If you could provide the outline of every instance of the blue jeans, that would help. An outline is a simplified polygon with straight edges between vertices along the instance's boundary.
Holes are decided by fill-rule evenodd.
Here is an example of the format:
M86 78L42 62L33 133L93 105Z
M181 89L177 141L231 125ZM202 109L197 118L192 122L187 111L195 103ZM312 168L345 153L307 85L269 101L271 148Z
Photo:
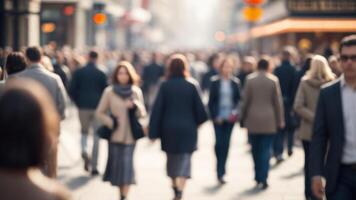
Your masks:
M356 170L349 168L350 167L341 166L337 185L336 189L333 193L329 194L327 194L327 200L355 200L356 198Z
M223 124L215 124L214 122L215 136L216 141L215 146L215 152L217 160L217 177L219 178L224 176L226 172L226 171L225 167L228 155L231 135L234 124L226 122L221 123Z
M288 152L292 152L292 150L294 143L294 130L292 130L282 129L281 131L280 129L274 137L273 146L273 154L276 158L281 157L282 157L284 149L284 144L285 138L287 135L288 145Z
M250 138L252 149L252 153L254 164L255 174L255 178L256 182L261 183L267 183L267 179L270 165L269 164L272 148L272 144L274 136L273 134L252 134L248 133L250 134Z

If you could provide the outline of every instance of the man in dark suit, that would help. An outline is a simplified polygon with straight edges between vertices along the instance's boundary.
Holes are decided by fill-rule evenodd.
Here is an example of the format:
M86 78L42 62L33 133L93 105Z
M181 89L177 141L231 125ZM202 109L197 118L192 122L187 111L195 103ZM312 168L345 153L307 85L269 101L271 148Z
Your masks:
M291 156L293 152L292 149L293 146L294 128L292 124L292 108L295 94L296 90L296 85L297 73L296 68L291 62L291 51L287 46L282 53L282 61L281 65L274 70L274 74L278 77L280 83L283 100L285 120L285 128L279 130L275 137L273 146L274 154L277 160L277 164L283 160L284 140L287 135L288 139L288 155Z
M317 198L322 199L325 193L328 200L352 200L356 199L356 35L351 35L342 40L340 48L340 58L343 74L340 79L324 86L320 93L314 125L314 132L310 148L310 169L312 180L312 191ZM324 176L326 180L326 185L325 190L322 180Z
M95 110L98 104L102 94L107 85L107 81L106 76L102 71L98 69L97 65L98 53L92 50L89 54L89 60L88 64L84 67L74 72L71 82L69 92L72 99L79 109L79 118L81 125L81 137L82 157L84 161L84 167L87 172L89 169L89 157L87 153L87 141L88 133L91 126L95 130L97 126L97 122L95 119ZM92 175L98 175L97 167L97 163L99 139L95 133L94 138L92 154Z

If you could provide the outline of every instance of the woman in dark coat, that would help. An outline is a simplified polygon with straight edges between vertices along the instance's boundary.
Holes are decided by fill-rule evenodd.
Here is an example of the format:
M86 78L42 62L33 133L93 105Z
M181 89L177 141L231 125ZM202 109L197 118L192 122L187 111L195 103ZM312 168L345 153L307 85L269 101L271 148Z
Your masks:
M149 137L154 140L160 137L162 150L167 153L167 170L168 176L172 179L175 196L174 200L178 200L182 198L183 189L187 178L191 177L191 155L197 148L197 130L199 126L208 119L205 109L200 96L198 83L193 79L189 78L189 72L187 59L183 55L177 54L171 57L167 75L167 81L163 82L160 88L152 110L149 127Z
M225 58L220 65L219 72L218 76L213 77L210 89L209 103L208 103L210 114L212 118L214 126L216 142L215 145L215 152L217 160L217 177L220 184L226 183L223 177L225 174L225 167L227 159L229 148L231 135L234 125L237 120L238 116L238 106L240 98L239 84L239 80L233 76L233 70L234 62L229 58Z

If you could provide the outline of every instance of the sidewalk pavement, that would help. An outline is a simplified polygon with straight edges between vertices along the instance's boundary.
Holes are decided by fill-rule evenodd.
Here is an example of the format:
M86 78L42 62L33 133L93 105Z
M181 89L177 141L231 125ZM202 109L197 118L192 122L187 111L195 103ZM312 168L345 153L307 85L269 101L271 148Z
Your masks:
M303 194L304 186L303 166L304 162L302 147L295 147L293 156L277 166L274 166L274 159L271 160L272 168L269 175L269 187L266 191L258 192L252 189L255 185L252 158L249 152L249 147L246 141L246 131L236 126L233 132L227 166L226 184L218 187L215 171L214 141L213 128L211 122L207 122L199 129L199 140L198 151L193 154L192 163L192 179L188 181L184 195L184 200L304 200ZM74 200L118 200L118 188L102 181L102 175L92 178L83 168L83 164L80 155L80 127L76 109L71 108L68 118L62 122L59 150L59 175L58 179L69 188L72 192ZM142 139L137 144L135 152L135 160L136 178L137 184L132 187L128 199L131 200L171 200L173 196L170 185L170 181L166 175L165 164L165 155L160 149L160 145L158 141L153 144L146 139ZM107 155L107 143L103 139L100 143L99 164L99 172L103 174L105 167Z

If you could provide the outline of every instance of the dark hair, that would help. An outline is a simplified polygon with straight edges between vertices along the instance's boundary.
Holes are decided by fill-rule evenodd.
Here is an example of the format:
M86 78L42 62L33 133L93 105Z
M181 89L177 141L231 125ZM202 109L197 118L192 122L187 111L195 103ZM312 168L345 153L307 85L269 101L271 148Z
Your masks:
M92 59L97 59L98 57L98 52L94 51L90 51L89 54L89 58Z
M51 99L47 91L39 84L31 80L20 79L12 79L8 81L0 98L0 125L1 129L0 136L0 168L13 169L26 169L30 167L40 167L48 156L48 153L53 146L59 130L59 117Z
M6 59L6 65L5 65L7 73L10 75L24 70L25 69L27 65L25 57L22 52L13 52L9 54Z
M267 71L270 65L270 62L268 58L264 57L260 59L257 64L257 69L266 71L266 69Z
M126 61L121 61L114 70L112 74L112 83L116 84L120 84L118 78L117 80L117 75L119 71L121 68L125 68L128 73L129 79L129 84L136 85L137 85L139 81L139 77L131 63L130 63Z
M178 77L184 77L184 78L189 76L189 69L188 62L185 56L181 54L175 54L170 57L170 59L167 74L167 79Z
M215 54L212 54L209 58L207 63L209 67L213 67L213 64L215 60L220 58L221 56L222 58L222 54L218 53L213 53Z
M35 47L35 46L33 47L29 47L27 48L25 53L27 58L32 62L40 62L41 60L42 55L43 55L42 51L40 47Z
M340 49L339 47L340 54L343 47L356 46L356 34L352 34L354 35L350 35L343 38L340 44Z

